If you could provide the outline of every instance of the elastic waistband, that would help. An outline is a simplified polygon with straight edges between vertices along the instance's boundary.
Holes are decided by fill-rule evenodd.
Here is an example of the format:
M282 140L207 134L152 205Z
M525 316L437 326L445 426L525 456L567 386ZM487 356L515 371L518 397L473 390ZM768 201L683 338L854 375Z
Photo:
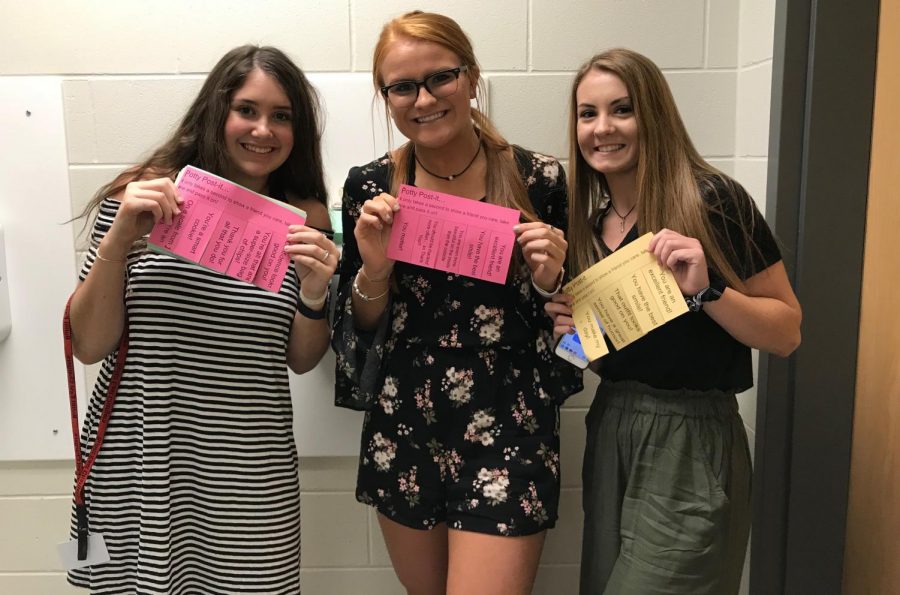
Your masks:
M601 400L604 407L639 413L648 413L662 415L679 415L691 417L730 417L738 412L738 405L734 393L715 389L705 390L683 389L659 389L634 381L614 381L603 380L598 387L595 400Z

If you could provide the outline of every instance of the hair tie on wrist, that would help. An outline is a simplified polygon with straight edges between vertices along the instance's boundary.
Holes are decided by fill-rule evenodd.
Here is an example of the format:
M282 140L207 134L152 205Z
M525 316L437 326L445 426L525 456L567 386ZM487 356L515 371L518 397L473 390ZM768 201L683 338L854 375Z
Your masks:
M320 308L326 301L328 293L327 289L319 298L313 299L306 296L301 285L299 294L302 303L304 303L307 307L315 309Z

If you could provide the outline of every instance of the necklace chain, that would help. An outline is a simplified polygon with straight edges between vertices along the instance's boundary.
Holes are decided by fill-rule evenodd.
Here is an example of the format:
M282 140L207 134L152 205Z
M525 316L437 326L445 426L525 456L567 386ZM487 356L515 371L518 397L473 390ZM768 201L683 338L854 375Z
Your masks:
M634 210L636 206L637 202L624 214L626 215L621 215L616 208L611 198L609 202L610 207L614 213L620 220L620 232L625 232L625 222L627 218Z
M439 175L431 171L421 162L413 149L414 157L416 162L425 172L434 177L448 181L452 181L465 173L474 163L481 151L482 147L482 144L479 138L478 148L472 158L464 168L456 174L452 174L448 176Z

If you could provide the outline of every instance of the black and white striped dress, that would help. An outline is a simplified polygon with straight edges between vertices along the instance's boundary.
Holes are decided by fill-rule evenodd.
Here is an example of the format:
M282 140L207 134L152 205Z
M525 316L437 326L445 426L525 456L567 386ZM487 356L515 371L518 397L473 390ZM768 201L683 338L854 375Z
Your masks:
M69 582L98 594L295 594L299 592L300 538L300 503L297 454L292 431L292 413L286 359L289 332L298 302L298 283L291 267L278 295L168 256L141 250L129 256L125 301L129 320L130 346L118 396L101 450L86 486L90 531L104 536L112 561L91 568L69 571ZM91 447L114 363L114 353L105 359L90 401L82 434L83 451ZM109 198L103 202L92 235L91 247L79 276L83 281L95 261L97 245L111 224L120 203Z

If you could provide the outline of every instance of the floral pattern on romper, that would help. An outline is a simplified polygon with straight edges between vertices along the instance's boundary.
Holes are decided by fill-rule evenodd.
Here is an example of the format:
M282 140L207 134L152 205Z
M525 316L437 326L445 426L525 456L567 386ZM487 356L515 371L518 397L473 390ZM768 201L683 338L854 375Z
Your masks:
M374 333L361 333L353 324L350 299L352 279L362 265L352 232L363 202L389 188L391 168L387 155L365 166L352 169L344 188L344 248L333 346L337 354L336 402L353 406L368 403L361 443L357 498L375 507L384 515L406 526L428 529L444 521L452 528L501 535L526 535L552 527L556 521L560 486L559 463L558 404L582 387L579 370L552 355L552 323L543 311L543 300L533 292L528 268L521 260L505 286L400 262L394 268L395 287L379 328ZM556 159L515 147L515 157L535 210L544 222L565 230L567 213L564 175Z

